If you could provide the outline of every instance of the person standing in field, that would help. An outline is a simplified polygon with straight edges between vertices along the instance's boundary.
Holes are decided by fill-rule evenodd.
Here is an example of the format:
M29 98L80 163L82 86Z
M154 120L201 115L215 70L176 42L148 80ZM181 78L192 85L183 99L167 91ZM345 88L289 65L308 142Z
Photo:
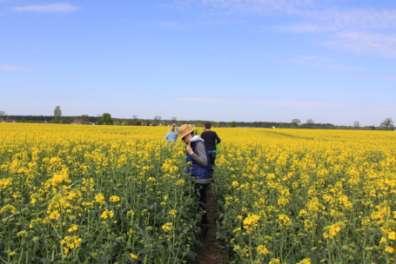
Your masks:
M207 227L208 222L206 209L207 207L207 194L209 186L212 180L212 174L211 174L207 156L207 152L205 146L204 141L199 135L195 135L192 125L188 124L185 124L179 127L178 133L181 139L186 145L186 160L188 163L187 172L192 176L195 186L195 190L198 197L199 205L203 212L201 223L205 231Z
M210 122L208 122L204 124L205 129L201 136L204 141L207 153L210 170L211 174L213 174L215 163L217 150L217 146L221 141L220 137L219 137L215 131L211 130L211 126L212 127Z
M176 124L172 124L171 129L166 136L166 141L169 142L176 142L177 138Z

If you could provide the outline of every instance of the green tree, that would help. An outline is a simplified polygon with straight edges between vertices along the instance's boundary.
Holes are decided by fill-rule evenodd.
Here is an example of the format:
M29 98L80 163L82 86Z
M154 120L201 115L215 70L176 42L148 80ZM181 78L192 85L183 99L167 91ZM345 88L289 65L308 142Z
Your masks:
M314 120L312 119L308 119L306 122L307 125L311 125L315 124Z
M100 119L99 120L98 124L101 125L113 125L114 123L114 122L110 113L103 113Z
M290 122L295 126L299 126L301 124L301 120L299 119L294 119Z
M381 123L380 127L384 129L388 129L393 130L394 128L394 124L392 119L391 118L387 118Z
M5 119L6 115L6 112L4 111L0 111L0 121L4 121L2 120Z
M54 121L58 123L61 121L62 113L60 106L56 106L54 110Z

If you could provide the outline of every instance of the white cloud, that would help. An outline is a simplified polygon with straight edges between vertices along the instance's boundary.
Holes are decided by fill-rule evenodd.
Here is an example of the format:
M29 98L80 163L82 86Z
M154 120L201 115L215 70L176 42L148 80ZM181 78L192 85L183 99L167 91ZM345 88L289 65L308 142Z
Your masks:
M390 30L396 29L396 10L361 9L344 10L342 11L334 9L329 9L325 10L320 10L310 11L300 10L296 15L299 20L293 24L281 26L278 28L296 33L311 33L326 32L349 31L367 31Z
M242 9L262 12L273 11L289 12L292 13L301 8L305 7L309 7L313 5L317 0L200 0L201 3L214 7L218 7L230 9L242 8Z
M313 34L320 43L324 43L326 47L346 50L361 55L372 55L390 58L396 58L396 8L352 7L347 7L343 6L343 1L305 0L194 0L205 5L221 9L235 10L241 12L248 10L255 11L258 15L265 16L286 17L291 22L288 24L283 24L272 26L276 31L289 33L302 34ZM335 4L338 4L339 8L334 8Z
M20 12L24 12L43 13L69 13L77 11L79 8L78 6L68 3L53 3L51 4L45 4L27 5L15 6L15 11Z

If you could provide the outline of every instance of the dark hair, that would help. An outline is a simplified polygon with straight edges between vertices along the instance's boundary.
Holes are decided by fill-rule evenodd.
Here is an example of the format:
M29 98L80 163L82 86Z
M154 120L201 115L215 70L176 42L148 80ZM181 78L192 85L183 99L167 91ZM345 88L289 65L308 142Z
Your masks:
M206 122L204 125L205 128L207 129L211 129L211 125L212 126L210 122Z

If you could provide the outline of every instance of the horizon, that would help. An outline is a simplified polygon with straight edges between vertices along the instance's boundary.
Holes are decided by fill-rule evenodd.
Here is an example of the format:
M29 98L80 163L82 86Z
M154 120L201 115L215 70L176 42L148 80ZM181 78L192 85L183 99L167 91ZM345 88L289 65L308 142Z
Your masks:
M154 121L158 117L160 117L159 121L172 122L179 122L183 121L190 122L188 121L197 122L202 122L225 123L269 123L288 124L292 124L293 120L286 121L272 120L251 120L247 121L235 120L231 120L227 121L223 120L196 119L177 119L175 120L171 118L164 118L161 116L143 118L138 116L134 117L126 117L114 116L109 113L113 119L124 120L132 120L136 118L138 120L149 120ZM320 120L304 120L297 118L301 123L299 125L304 125L308 123L308 121L312 121L317 125L325 125L329 124L338 127L354 127L354 124L342 124L321 122ZM84 114L76 115L64 115L62 114L61 118L79 118L85 116L99 118L104 114L109 112L105 112L101 114L91 115ZM5 113L4 117L54 117L54 114L42 115L14 115ZM375 127L380 127L382 124L362 124L357 120L354 122L359 122L359 128L370 127L374 126Z
M357 120L363 126L378 125L386 118L396 118L396 2L388 0L377 1L363 0L285 0L281 1L267 0L186 0L97 2L97 1L0 0L0 34L4 36L0 44L0 110L10 115L52 115L55 106L60 105L64 116L99 115L108 111L114 118L130 118L134 115L144 119L160 116L164 119L175 117L179 120L210 120L218 122L253 122L257 120L279 120L267 122L289 122L295 118L305 121L312 118L315 122L350 126Z

